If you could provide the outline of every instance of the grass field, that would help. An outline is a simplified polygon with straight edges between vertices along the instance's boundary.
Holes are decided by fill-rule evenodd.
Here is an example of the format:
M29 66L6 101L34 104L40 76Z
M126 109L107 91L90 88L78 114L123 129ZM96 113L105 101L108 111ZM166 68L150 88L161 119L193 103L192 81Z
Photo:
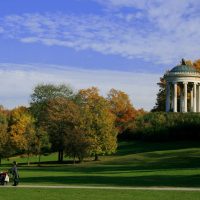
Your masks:
M200 187L200 150L199 143L193 142L164 143L162 144L158 143L124 142L120 144L119 149L116 155L103 157L102 156L101 161L95 162L90 160L81 164L67 164L68 160L63 164L59 164L55 162L57 154L54 154L49 156L43 157L43 163L41 167L38 167L35 163L28 167L25 162L26 158L12 158L23 164L19 167L21 185L22 184L58 185L79 185L114 186L168 186L191 187ZM8 161L4 161L2 168L3 169L9 168ZM36 162L36 158L32 158L32 162ZM9 162L12 163L12 159Z
M200 198L200 192L194 192L172 191L140 191L118 190L120 191L112 190L103 190L75 189L23 189L19 188L11 189L2 188L4 189L1 189L2 196L4 200L17 200L21 199L36 200L34 199L41 200L57 200L55 199L63 200L67 200L65 199L72 200L79 200L83 199L92 200L113 200L111 199L120 200L157 200L155 199L162 200L199 200Z

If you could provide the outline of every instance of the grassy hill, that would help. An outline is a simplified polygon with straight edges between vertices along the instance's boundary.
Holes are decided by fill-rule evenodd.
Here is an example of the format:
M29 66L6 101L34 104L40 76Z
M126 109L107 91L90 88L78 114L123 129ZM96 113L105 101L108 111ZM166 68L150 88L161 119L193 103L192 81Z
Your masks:
M68 164L70 160L66 160L64 164L59 164L55 162L56 158L56 153L42 158L43 163L41 167L38 167L36 163L26 167L26 158L12 158L8 161L4 160L1 169L9 168L9 163L12 163L12 160L17 160L19 163L19 171L21 184L58 185L90 185L113 186L169 186L200 187L200 143L196 142L185 142L163 143L126 142L120 142L117 153L114 155L101 157L101 161L95 162L91 160L87 160L86 162L79 164ZM37 157L32 157L31 159L32 163L37 161Z

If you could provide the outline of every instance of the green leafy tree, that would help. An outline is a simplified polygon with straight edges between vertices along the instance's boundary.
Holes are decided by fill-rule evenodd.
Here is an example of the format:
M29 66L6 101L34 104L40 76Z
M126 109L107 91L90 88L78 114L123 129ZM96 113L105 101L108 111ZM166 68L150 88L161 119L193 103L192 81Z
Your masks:
M162 78L161 76L160 81L160 82L156 84L159 86L159 90L157 94L156 103L153 109L152 110L153 112L157 111L155 112L161 111L165 111L166 99L166 82L163 76Z
M37 130L44 129L46 124L49 124L47 120L49 119L48 115L48 111L47 111L49 103L50 102L55 99L59 97L60 98L65 98L70 100L73 99L74 95L73 91L70 86L66 85L61 85L45 84L41 84L37 86L36 86L31 97L31 111L33 114L36 120L36 126ZM49 138L52 143L54 138L56 137L57 133L53 133L56 135L52 135L52 130L51 132L49 128L48 130ZM61 147L62 150L59 151L58 157L58 161L61 161L63 158L63 148ZM55 146L55 141L52 145L52 149L57 149L57 146Z
M31 106L31 110L36 120L37 125L39 126L43 123L43 119L45 119L46 109L47 111L47 106L49 101L58 97L63 97L68 99L72 99L73 97L73 91L70 86L61 84L63 85L44 84L40 84L35 87L32 95L31 96L31 100L30 104Z
M42 155L48 152L49 152L51 145L50 146L49 136L47 132L41 128L37 128L39 129L36 129L36 133L35 148L35 152L38 157L38 164L40 167L41 157Z

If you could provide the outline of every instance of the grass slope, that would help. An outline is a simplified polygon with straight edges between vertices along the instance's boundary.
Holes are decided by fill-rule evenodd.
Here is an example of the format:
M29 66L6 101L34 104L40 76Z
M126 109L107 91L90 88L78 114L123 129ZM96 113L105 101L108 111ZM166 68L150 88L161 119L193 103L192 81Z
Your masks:
M112 186L168 186L191 187L200 187L200 147L198 142L155 143L133 142L121 142L116 155L103 157L102 156L101 161L95 162L90 161L75 165L71 164L59 164L55 162L56 158L55 154L43 158L44 162L40 168L34 164L29 167L25 165L26 159L24 158L12 158L22 163L19 168L21 184L55 185L89 185ZM9 168L7 160L3 162L2 169ZM33 162L37 161L36 158L32 158ZM9 162L11 163L12 159Z

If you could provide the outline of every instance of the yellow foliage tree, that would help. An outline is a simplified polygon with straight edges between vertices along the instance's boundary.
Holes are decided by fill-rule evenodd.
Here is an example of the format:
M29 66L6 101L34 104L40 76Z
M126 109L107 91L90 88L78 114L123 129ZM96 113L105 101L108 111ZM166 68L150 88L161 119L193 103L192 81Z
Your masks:
M29 158L30 154L34 151L35 142L36 138L35 137L34 120L32 116L25 107L19 107L17 108L16 108L11 111L9 127L10 131L10 140L13 147L18 151L27 153L28 159L28 165L29 163Z
M8 150L9 146L8 144L9 136L7 131L8 127L8 123L7 118L8 118L8 114L1 105L0 107L0 165L1 163L1 159L7 156L8 154Z
M200 71L200 59L197 60L193 62L193 66L198 70Z
M99 95L99 90L95 87L91 87L93 88L84 89L80 90L78 94L79 102L82 115L82 130L84 130L87 134L86 138L87 137L91 139L90 140L92 144L90 149L92 154L95 155L95 160L98 160L98 155L103 154L109 154L115 152L115 151L117 147L117 130L115 127L115 116L110 110L109 102L103 97Z

